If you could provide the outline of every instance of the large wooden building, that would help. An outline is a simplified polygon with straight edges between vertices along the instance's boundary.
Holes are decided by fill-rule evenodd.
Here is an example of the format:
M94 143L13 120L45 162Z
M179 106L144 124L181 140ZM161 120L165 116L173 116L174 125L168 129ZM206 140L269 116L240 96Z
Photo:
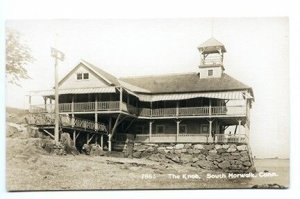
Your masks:
M225 46L214 38L211 38L198 47L201 57L201 62L198 70L192 73L122 78L118 78L83 60L59 81L59 112L61 116L61 128L73 135L74 140L79 139L75 146L81 147L83 140L90 142L94 141L111 151L115 142L121 142L125 140L128 134L134 135L135 142L164 143L191 143L224 142L248 142L248 138L250 126L250 111L254 98L252 88L233 78L224 72L223 58L226 51ZM29 92L30 103L29 110L32 114L49 115L54 112L54 90ZM39 105L33 105L30 98L35 95L42 96L45 104ZM50 121L47 125L42 122L37 124L50 135L54 124Z

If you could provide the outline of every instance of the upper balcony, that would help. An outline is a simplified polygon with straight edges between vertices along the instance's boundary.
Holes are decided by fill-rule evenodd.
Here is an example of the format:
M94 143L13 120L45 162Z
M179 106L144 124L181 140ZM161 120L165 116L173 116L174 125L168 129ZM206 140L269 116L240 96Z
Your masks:
M247 115L247 110L246 106L241 105L229 106L213 106L191 107L184 107L162 108L139 108L129 104L122 102L120 107L120 101L103 101L101 102L91 102L69 103L63 103L59 104L59 109L60 113L76 114L93 113L109 113L120 112L120 111L137 116L141 118L161 118L194 117L206 117L215 116L213 117L235 116L242 117ZM55 104L44 104L42 105L31 105L29 109L30 113L50 113L54 112Z

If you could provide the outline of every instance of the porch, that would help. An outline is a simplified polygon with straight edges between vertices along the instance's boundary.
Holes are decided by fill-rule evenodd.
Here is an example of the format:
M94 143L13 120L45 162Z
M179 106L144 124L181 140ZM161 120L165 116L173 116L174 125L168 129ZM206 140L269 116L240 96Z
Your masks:
M112 112L121 111L138 116L142 118L176 117L197 116L246 116L247 112L247 106L242 105L228 106L210 106L184 107L162 108L139 108L130 104L124 102L116 101L103 101L99 102L95 101L95 102L64 103L59 103L59 113L91 113ZM55 108L54 104L42 104L40 105L30 105L29 110L30 113L53 113Z
M153 135L145 134L136 134L135 137L134 142L149 143L248 143L248 136L245 134L216 134L212 137L209 136L209 134L151 134ZM116 134L114 139L116 140L114 141L126 141L127 139L127 134Z

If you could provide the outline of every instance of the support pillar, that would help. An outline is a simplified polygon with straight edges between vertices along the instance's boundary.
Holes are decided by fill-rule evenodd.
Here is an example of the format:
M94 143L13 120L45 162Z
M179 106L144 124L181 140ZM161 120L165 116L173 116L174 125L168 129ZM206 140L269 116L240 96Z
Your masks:
M87 140L87 144L89 144L89 133L87 133L86 136Z
M119 104L120 104L119 107L120 111L122 111L122 101L123 91L121 86L120 88L120 97L119 101L120 99Z
M112 149L111 144L111 134L109 134L108 137L108 151L111 152L111 147Z
M241 138L241 120L238 120L238 142L240 142Z
M179 133L180 127L180 122L178 119L176 122L176 128L177 126L176 131L176 142L178 142Z
M179 114L179 101L177 101L176 104L176 115L178 118Z
M76 131L74 129L73 134L73 139L74 147L76 147Z
M109 120L109 127L108 142L108 150L110 153L111 149L111 142L112 128L112 118L110 115Z
M96 94L95 105L95 117L94 115L95 119L95 130L98 130L98 112L97 114L98 109L98 105L97 101L98 103L97 96Z
M212 115L212 110L211 103L212 105L211 100L212 99L209 99L209 115Z
M103 135L102 133L100 140L100 144L103 150L104 147L103 144Z
M150 121L149 124L149 142L151 142L152 132L152 127L153 121Z
M71 109L71 115L72 113L71 118L72 116L71 121L72 127L74 127L75 123L74 110L74 95L72 96Z
M46 113L47 111L47 98L45 97L43 97L44 101L44 107Z
M210 120L209 121L209 139L208 137L209 142L212 142L213 141L212 130L212 122L214 121Z

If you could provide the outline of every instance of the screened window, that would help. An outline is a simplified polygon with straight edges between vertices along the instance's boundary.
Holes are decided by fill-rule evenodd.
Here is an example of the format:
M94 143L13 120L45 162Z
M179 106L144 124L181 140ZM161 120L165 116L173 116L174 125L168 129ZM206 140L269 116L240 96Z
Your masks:
M187 125L182 124L180 125L179 126L179 133L182 134L186 134L187 132Z
M163 125L157 125L156 128L156 133L159 134L166 132L165 131L165 126Z
M209 125L207 124L202 124L201 127L201 132L204 133L208 133L208 131Z
M208 76L213 76L213 70L208 70Z

